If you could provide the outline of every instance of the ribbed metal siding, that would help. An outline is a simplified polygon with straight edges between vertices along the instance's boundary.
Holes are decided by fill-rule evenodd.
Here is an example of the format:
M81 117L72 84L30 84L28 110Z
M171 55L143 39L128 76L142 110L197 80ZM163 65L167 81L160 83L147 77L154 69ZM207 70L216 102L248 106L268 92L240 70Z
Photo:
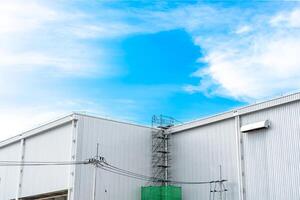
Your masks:
M267 109L289 103L295 102L300 100L300 93L294 93L296 94L292 94L285 96L284 96L270 100L254 104L243 107L230 111L215 115L201 119L193 121L176 126L172 128L172 132L179 132L194 128L198 126L207 125L207 124L216 122L231 118L238 115L243 115L258 111L260 110Z
M52 162L61 161L66 161L71 160L71 155L70 153L72 140L71 136L72 132L72 127L70 123L63 126L47 131L41 134L25 139L25 161L54 161ZM51 192L54 191L64 190L68 188L69 172L69 166L25 166L23 172L22 185L21 192L21 196L27 196Z
M9 166L5 167L4 166L0 166L0 199L3 200L14 199L17 191L18 175L18 167L13 167ZM3 161L3 160L14 161L19 159L20 145L20 143L14 143L10 145L3 148L0 148L0 160Z
M77 160L83 160L96 156L96 144L100 143L100 155L105 157L108 162L123 169L125 169L142 174L151 176L151 129L143 127L90 117L79 116L78 127L78 135ZM124 177L100 170L98 170L97 182L97 194L96 199L122 200L139 200L140 196L141 186L145 186L146 182ZM75 200L92 200L93 176L93 167L89 166L77 166L75 171L76 175L75 180Z
M242 126L243 125L267 119L271 121L271 127L266 130L259 130L249 133L244 133L245 171L245 178L246 200L280 200L284 199L295 200L299 200L300 196L300 120L300 102L295 102L260 111L247 115L241 117Z
M260 110L273 108L274 107L278 106L283 105L283 106L289 103L295 102L300 100L300 93L294 93L296 94L291 94L289 95L280 97L266 101L251 105L243 107L237 110L238 113L241 114L247 114L252 112L256 112Z
M171 175L173 180L194 181L204 181L219 180L219 165L222 165L223 171L223 178L228 180L227 186L229 190L227 194L227 199L233 200L237 200L239 191L238 182L238 176L237 143L234 118L226 120L182 132L173 134L171 137L171 156L172 160ZM210 192L209 185L183 185L183 199L187 200L204 199L209 199L209 194Z

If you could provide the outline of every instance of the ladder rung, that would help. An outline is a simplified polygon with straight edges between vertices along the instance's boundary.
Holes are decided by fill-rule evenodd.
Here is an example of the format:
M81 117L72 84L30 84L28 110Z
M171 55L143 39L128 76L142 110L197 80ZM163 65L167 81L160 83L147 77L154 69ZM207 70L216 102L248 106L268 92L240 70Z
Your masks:
M157 167L168 168L171 166L161 165L157 165Z
M157 151L155 152L162 153L166 153L166 154L171 152L167 151Z

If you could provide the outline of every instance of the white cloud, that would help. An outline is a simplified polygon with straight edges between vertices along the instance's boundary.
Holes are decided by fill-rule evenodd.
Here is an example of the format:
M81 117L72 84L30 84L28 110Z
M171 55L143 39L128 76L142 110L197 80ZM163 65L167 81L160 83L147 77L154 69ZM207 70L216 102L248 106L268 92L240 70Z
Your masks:
M249 32L253 29L248 25L243 25L245 26L238 27L238 29L234 32L237 34L244 34Z
M78 37L87 39L120 37L135 34L142 34L153 33L175 29L185 29L191 32L200 27L207 27L227 22L226 18L221 22L213 16L219 14L219 11L211 7L198 4L194 6L185 6L169 10L163 9L133 9L123 10L119 9L101 8L101 13L98 9L98 12L86 13L82 15L80 21L67 28L68 31ZM221 14L227 16L225 12Z
M101 76L109 74L111 69L107 68L106 60L101 46L95 47L73 33L70 29L83 23L87 16L83 13L66 9L54 3L32 0L26 1L10 0L1 1L0 14L0 72L20 72L32 70L42 71L49 70L52 74L63 75L93 75ZM81 26L81 30L90 31Z
M249 36L240 38L236 40L230 40L230 42L221 42L216 46L207 48L207 55L203 61L208 62L208 67L199 71L195 74L202 79L202 83L198 86L190 87L188 91L197 91L206 92L210 89L210 94L233 97L237 99L248 100L259 99L272 96L290 91L297 90L300 86L300 59L299 55L300 49L300 36L298 30L290 31L285 31L281 30L269 30L269 34L264 30L254 33Z
M295 9L290 12L282 12L278 14L271 18L270 23L271 25L276 26L290 27L295 28L300 28L300 8L296 8L298 9Z
M104 23L97 23L93 24L83 24L72 28L71 31L74 35L80 38L86 39L101 38L112 38L120 36L127 35L131 33L138 32L137 28L124 23L110 23L112 24Z
M26 32L31 31L39 27L46 22L48 22L57 19L57 13L53 10L52 10L45 6L43 6L31 0L24 2L16 0L11 0L9 1L1 1L0 14L0 34L9 33L9 34L19 32Z
M30 52L30 50L26 52L19 53L15 52L9 52L0 49L0 67L0 73L9 71L16 72L32 72L46 70L54 71L57 70L57 74L64 75L92 75L92 71L93 72L98 75L106 74L106 68L102 67L103 71L95 71L96 63L92 62L93 57L88 55L82 54L78 52L71 50L63 55L55 55L56 52L50 52L52 51L44 52Z
M119 37L127 36L131 34L139 34L152 33L179 28L184 28L189 31L193 31L197 26L207 26L207 24L216 24L217 20L210 16L217 15L216 9L206 6L187 6L167 11L163 9L152 10L142 9L132 9L126 10L106 8L99 4L87 11L72 7L65 2L59 5L54 2L48 2L33 0L26 1L14 0L2 0L0 11L0 69L8 71L12 69L21 71L34 70L46 70L57 71L57 74L86 75L104 75L111 74L112 69L107 68L108 65L104 47L93 45L90 41L94 39L103 40Z
M12 104L8 103L4 105L5 104L0 104L0 120L1 124L0 137L0 141L16 135L29 130L50 121L66 115L70 114L74 111L79 111L83 110L89 112L95 112L99 114L108 113L98 102L93 101L84 99L80 99L64 97L60 97L60 100L56 101L41 101L37 102L33 101L30 103L24 103L21 105Z
M28 108L12 108L0 109L1 113L0 116L1 126L0 137L0 141L16 135L35 127L39 125L55 118L62 115L63 112L60 110L55 110L50 111L47 109L34 110L32 107Z
M195 43L203 48L206 54L204 58L199 59L199 62L203 62L207 63L207 67L200 69L193 74L201 79L200 85L190 85L184 88L188 93L199 92L203 92L209 95L214 95L231 97L242 100L249 101L260 99L296 90L300 88L300 59L299 55L300 49L300 30L296 28L300 19L298 16L299 9L296 8L284 14L280 13L270 17L273 25L271 26L261 18L257 18L253 23L246 26L238 27L235 32L240 36L228 35L223 35L211 37L195 36ZM283 22L289 26L288 28L284 27L277 27ZM277 26L274 28L275 22Z
M23 82L17 81L26 79L26 75L32 72L40 71L62 75L104 76L113 72L112 68L107 68L105 51L100 44L93 45L95 39L104 40L136 34L152 33L180 28L185 30L193 37L195 45L199 45L205 54L205 58L199 59L199 62L207 62L207 68L196 71L193 75L201 79L199 85L189 85L184 88L190 93L197 92L202 92L208 95L221 95L246 100L256 99L291 90L296 89L300 86L300 63L298 55L300 51L299 24L299 9L295 9L289 12L280 12L267 20L252 13L254 20L248 19L249 15L245 15L238 9L215 8L198 4L190 6L184 6L170 10L160 9L129 9L125 10L100 7L85 11L69 6L64 1L61 5L32 0L27 1L9 0L0 1L0 97L12 96L18 98L18 94L25 88L28 91L34 93L30 87L25 87ZM65 101L58 106L44 106L53 103L49 102L43 104L42 108L33 109L32 105L6 105L2 112L0 118L6 125L4 133L0 137L4 137L28 128L37 122L43 121L67 111L81 109L95 110L100 109L98 105L91 105L87 102L77 103ZM67 95L61 94L56 99L67 99ZM27 79L38 79L39 77L28 76Z
M117 71L112 67L107 65L105 52L101 44L94 45L94 39L109 39L135 33L153 32L152 28L143 19L140 24L127 23L125 19L129 15L127 11L99 9L84 11L68 5L65 1L58 5L58 3L33 0L24 1L18 0L0 0L0 66L0 117L1 125L0 140L17 134L39 123L72 110L86 110L101 113L111 113L111 111L102 112L101 103L91 103L86 101L87 97L82 97L82 101L68 101L75 97L68 96L71 92L59 85L63 81L50 83L45 75L50 76L49 80L58 80L57 76L101 76L113 75ZM58 105L52 102L61 99L68 99ZM132 17L136 17L142 13L131 13ZM44 89L36 89L40 87Z

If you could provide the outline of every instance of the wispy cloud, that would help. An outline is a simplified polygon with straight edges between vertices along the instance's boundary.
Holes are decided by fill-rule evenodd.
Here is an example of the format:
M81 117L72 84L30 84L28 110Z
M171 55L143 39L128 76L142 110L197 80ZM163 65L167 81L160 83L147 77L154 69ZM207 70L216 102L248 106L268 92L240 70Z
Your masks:
M242 100L250 101L254 99L259 99L298 89L300 85L300 76L298 72L300 71L300 57L298 56L300 49L300 31L297 27L300 18L296 18L299 9L297 8L287 12L260 18L253 16L256 20L251 25L254 29L249 33L249 27L239 27L236 32L239 35L224 35L214 36L214 42L212 46L208 37L204 39L199 36L196 40L200 46L204 47L207 55L199 61L207 63L208 67L199 69L198 76L202 80L199 86L190 86L186 89L190 92L208 92L212 95L219 95L231 97ZM284 26L279 24L285 21ZM247 32L246 36L240 34ZM264 21L267 17L270 21Z
M24 92L34 93L33 89L37 81L31 81L38 79L46 79L58 76L69 78L80 77L107 77L119 72L107 62L110 56L101 42L139 34L145 34L176 29L183 29L191 35L195 45L200 46L204 54L198 61L206 64L206 68L202 67L192 75L199 78L199 85L186 85L185 90L190 93L200 92L210 96L220 95L243 100L251 100L295 89L300 86L300 63L298 55L300 51L299 8L283 11L279 7L276 13L258 12L254 9L231 7L223 8L219 6L199 4L178 6L174 8L156 7L148 8L131 7L126 9L106 6L109 4L95 3L81 7L82 1L76 3L63 0L59 2L30 0L26 1L13 0L1 1L0 15L0 99L8 98L7 102L2 104L0 118L7 126L5 133L5 137L15 121L25 123L19 127L24 127L32 124L72 110L97 110L103 113L110 111L103 109L102 102L96 101L90 102L86 96L82 96L75 102L67 100L74 97L58 86L55 79L49 84L61 91L56 93L30 94L28 100L31 104L18 102L14 105L9 104L9 97L17 99L22 96ZM135 107L137 103L128 98L118 100L119 104L126 104L130 107ZM34 98L42 95L54 97L52 100L40 102ZM40 73L46 74L50 77L39 77ZM52 88L41 85L45 91ZM168 95L165 89L162 95Z
M189 86L189 91L203 91L203 88L208 88L207 80L214 85L213 93L230 96L237 98L257 98L293 88L294 81L290 84L286 83L288 78L294 80L294 71L298 69L298 57L294 54L298 51L299 13L299 8L284 12L279 10L277 14L270 16L256 16L255 11L250 14L240 9L208 6L201 4L189 5L167 10L158 8L153 10L133 8L126 10L101 7L87 11L80 11L76 9L63 9L54 4L43 4L37 1L24 2L20 1L13 1L5 4L2 8L0 24L4 27L0 33L0 40L5 41L0 47L0 67L10 69L14 66L23 70L42 67L46 69L52 68L60 73L85 75L98 73L103 74L111 69L106 68L104 50L84 42L93 39L103 39L127 36L131 34L150 33L179 28L185 29L194 38L195 44L200 46L206 54L202 60L208 64L206 72L199 76L202 80L201 90L195 86ZM285 81L286 88L280 86L274 87L278 82ZM10 45L6 38L9 38L14 45ZM17 39L12 39L11 34L15 34ZM31 46L24 40L31 40ZM248 19L250 15L254 19ZM43 45L35 45L39 42ZM264 80L268 80L267 85Z
M86 15L77 11L68 10L53 3L30 0L25 2L23 1L14 0L1 2L0 15L0 70L12 71L37 70L46 70L57 71L57 74L87 75L102 75L109 71L106 67L106 62L101 47L96 47L84 40L79 36L72 32L72 28L80 25L86 19ZM91 31L83 26L80 29L85 30L85 35Z
M39 28L47 22L50 22L58 19L58 14L56 11L52 10L45 6L39 4L33 1L27 1L26 3L21 1L11 0L13 1L1 1L0 14L1 12L0 24L1 28L0 30L0 34L8 34L6 33L12 34L22 32L22 33L31 31L35 29Z
M24 1L13 0L4 2L0 9L0 68L8 71L13 68L13 70L46 70L57 71L58 74L75 75L104 75L111 74L112 69L107 67L107 57L105 54L106 50L100 45L92 45L94 40L104 40L138 34L152 33L179 28L183 28L191 32L195 31L199 27L205 27L212 26L220 22L211 16L217 15L217 10L211 7L199 5L195 6L186 6L167 10L158 8L153 10L133 8L126 10L103 7L100 3L94 7L86 10L71 6L64 2L60 5L54 2L43 2L34 0Z
M0 116L1 125L2 127L0 133L0 141L21 133L37 126L43 123L47 122L47 120L53 119L59 116L62 116L63 111L59 110L53 110L51 111L47 109L41 109L35 110L31 108L15 108L3 109L4 108L0 109L2 113Z
M248 25L243 25L245 26L238 27L235 32L237 34L244 34L249 32L253 29Z
M48 101L40 102L36 104L32 102L33 103L24 103L21 105L17 105L9 106L9 103L5 104L1 104L0 109L1 114L0 115L1 126L0 137L0 141L7 138L21 133L25 131L29 130L49 121L66 115L71 114L71 111L81 111L83 110L89 112L97 112L97 114L103 115L108 112L105 108L100 106L96 101L90 100L85 99L85 100L73 98L71 99L65 97L65 99L61 99L58 101Z
M278 14L273 17L272 17L270 21L271 25L275 26L288 27L296 28L300 28L300 8L297 8L291 11L287 11L278 13Z

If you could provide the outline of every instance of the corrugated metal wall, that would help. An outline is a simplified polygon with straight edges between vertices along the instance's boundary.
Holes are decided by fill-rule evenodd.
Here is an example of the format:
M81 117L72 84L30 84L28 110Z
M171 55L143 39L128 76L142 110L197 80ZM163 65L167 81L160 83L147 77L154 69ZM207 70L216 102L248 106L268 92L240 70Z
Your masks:
M18 186L20 183L19 192L19 197L22 197L64 190L68 188L69 172L69 166L24 166L22 177L20 174L21 166L13 166L1 167L0 165L0 200L8 200L16 198L18 191ZM44 161L49 162L66 161L71 160L71 155L70 151L72 142L72 127L70 123L44 132L25 139L24 146L22 149L20 140L16 142L0 149L0 160L3 161L7 160L10 161L21 161L22 153L23 148L24 161Z
M229 180L226 184L228 190L227 199L238 200L240 189L240 167L245 171L243 179L245 191L245 200L299 200L300 194L300 101L295 101L289 103L249 113L240 111L233 114L241 116L218 121L172 134L170 142L171 159L171 179L181 181L210 181L219 179L219 165L222 165L223 173L223 178ZM76 145L76 160L84 160L96 156L96 144L100 144L100 155L105 157L108 162L121 168L151 176L151 129L146 127L81 115L75 115L79 119L76 129L69 123L44 132L25 139L24 154L25 161L66 161L72 158L72 142ZM61 166L25 167L21 179L21 196L26 196L66 189L73 184L70 167ZM148 183L98 170L97 178L98 182L96 199L111 200L140 200L140 187ZM93 188L93 166L75 166L75 200L91 200ZM0 167L0 199L7 200L15 198L19 180L19 167ZM183 185L183 200L209 199L210 190L209 185ZM19 160L21 153L21 142L19 141L0 148L0 160ZM238 134L236 124L239 117L241 126L264 120L270 120L272 126L268 129L255 131L248 133ZM239 146L241 145L243 161L239 154ZM238 142L240 134L243 139L243 144ZM72 136L77 133L76 141Z
M69 124L52 129L43 133L29 138L25 140L25 161L44 161L49 162L70 161L71 157L72 131L72 127L70 123ZM64 190L68 188L69 172L69 166L25 166L23 172L21 196L30 196L30 195L46 193L56 191Z
M244 134L245 180L246 200L281 200L285 199L292 200L299 200L300 196L300 120L300 102L295 102L256 112L241 117L241 124L244 125L263 120L270 120L271 124L271 128L264 130L259 130Z
M15 198L16 192L17 192L18 180L18 167L4 166L0 166L0 199L6 200L10 199ZM14 143L10 145L3 148L0 148L0 160L3 161L14 161L20 159L20 143Z
M78 116L78 135L77 160L84 160L95 156L97 143L99 143L99 147L100 155L105 157L108 163L112 164L121 168L129 170L140 174L151 175L151 129L149 128L96 118L90 117ZM140 198L141 186L145 186L146 182L124 177L100 170L98 170L96 199L111 200L139 200ZM93 167L89 166L76 166L75 189L75 200L92 200L93 178Z
M219 180L219 166L222 165L223 173L223 178L229 180L226 184L229 190L227 194L227 199L234 200L238 200L239 196L238 177L238 172L237 168L238 164L237 147L237 141L235 129L235 123L234 118L230 119L192 129L182 132L176 133L171 136L171 175L173 180L188 181L206 181ZM183 200L209 199L210 189L209 185L183 185Z
M222 163L224 170L224 177L229 180L229 191L227 199L239 199L239 161L243 163L245 191L244 200L281 200L283 199L296 200L300 199L300 117L300 101L293 102L261 110L240 116L240 126L253 123L264 120L270 120L271 124L271 128L253 131L249 133L242 133L243 143L241 143L244 161L238 159L238 147L236 131L234 122L235 117L224 121L220 121L188 130L173 134L172 145L172 166L171 170L173 179L178 179L186 181L198 179L202 180L213 179L218 177L217 165ZM208 199L209 189L207 186L195 186L187 185L183 187L183 196L185 200L200 199Z

